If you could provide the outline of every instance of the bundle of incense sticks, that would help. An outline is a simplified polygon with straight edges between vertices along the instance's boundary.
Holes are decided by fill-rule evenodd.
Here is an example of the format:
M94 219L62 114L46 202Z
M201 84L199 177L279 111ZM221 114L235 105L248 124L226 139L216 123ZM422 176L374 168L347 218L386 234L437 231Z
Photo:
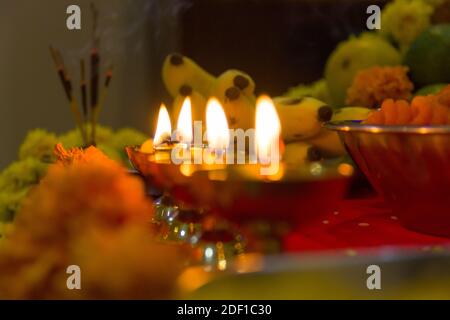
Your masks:
M62 57L59 51L50 46L50 52L56 67L58 75L70 105L71 110L82 138L84 146L96 145L96 127L101 109L105 101L110 82L112 78L113 66L111 66L107 69L103 86L99 91L100 73L100 56L98 48L99 41L96 37L96 30L98 13L94 7L92 7L94 14L94 37L93 46L90 55L90 85L89 89L90 99L90 103L88 107L88 90L86 78L85 60L80 59L80 81L81 111L76 98L73 92L73 88L68 71L64 64ZM89 121L91 125L90 134L86 125Z
M63 60L61 55L59 51L50 46L50 51L58 73L59 78L63 86L65 93L70 105L71 111L73 115L82 138L84 144L87 144L87 138L86 129L83 123L83 119L80 113L77 101L73 94L72 85L69 75L66 68L65 68Z
M113 73L113 66L109 67L106 72L103 87L99 90L100 73L99 54L95 47L91 52L91 63L90 86L89 90L90 96L90 106L88 107L87 95L88 91L86 80L85 64L84 60L80 60L80 84L81 110L75 95L70 77L67 69L64 64L61 54L57 49L50 47L50 51L57 70L58 75L70 105L71 111L73 115L85 146L96 144L96 127L99 115L105 100L112 77ZM89 135L86 125L88 121L91 123L91 130Z

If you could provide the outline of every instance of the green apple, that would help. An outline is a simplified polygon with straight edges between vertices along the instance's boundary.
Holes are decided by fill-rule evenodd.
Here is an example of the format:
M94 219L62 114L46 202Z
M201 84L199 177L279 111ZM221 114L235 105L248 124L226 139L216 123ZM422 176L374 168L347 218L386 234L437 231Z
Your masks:
M357 37L353 36L338 45L327 61L325 71L325 76L332 100L335 107L344 107L347 90L351 84L356 73L360 70L375 66L401 65L401 54L389 43L381 37L375 34L364 33Z

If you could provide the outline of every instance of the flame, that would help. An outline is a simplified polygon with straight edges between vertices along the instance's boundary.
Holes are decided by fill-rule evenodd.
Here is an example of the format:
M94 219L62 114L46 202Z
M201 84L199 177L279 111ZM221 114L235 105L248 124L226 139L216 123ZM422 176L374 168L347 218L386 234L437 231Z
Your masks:
M170 119L169 114L165 105L161 104L159 111L157 125L154 137L153 144L154 145L156 146L160 144L165 140L169 138L170 138L172 130L171 127L171 123Z
M210 148L217 149L226 149L228 146L230 137L228 124L226 116L221 104L216 98L210 98L207 103L206 112L206 131L208 143Z
M179 115L177 123L177 138L181 143L191 144L193 139L193 129L192 120L191 101L190 97L186 97L182 105Z
M277 146L279 150L279 141L280 141L281 126L278 114L272 101L268 96L262 96L257 99L256 106L255 140L259 159L262 163L266 163L270 161L273 147ZM278 160L280 155L275 155Z

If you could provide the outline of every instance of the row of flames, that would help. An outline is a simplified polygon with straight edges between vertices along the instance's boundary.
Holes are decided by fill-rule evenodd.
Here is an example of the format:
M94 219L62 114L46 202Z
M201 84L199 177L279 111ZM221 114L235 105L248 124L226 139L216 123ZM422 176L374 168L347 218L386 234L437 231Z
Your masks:
M257 150L260 155L269 155L273 145L279 143L281 128L280 120L272 100L270 97L263 95L258 98L256 102L255 129L255 141ZM218 99L213 97L208 100L206 108L206 135L209 148L216 149L224 149L228 148L230 141L230 136L228 122L223 108ZM187 145L191 145L193 141L193 127L191 99L187 96L182 105L177 122L176 136L178 141ZM167 136L172 136L172 128L169 113L163 103L160 108L153 143L156 146L164 142Z

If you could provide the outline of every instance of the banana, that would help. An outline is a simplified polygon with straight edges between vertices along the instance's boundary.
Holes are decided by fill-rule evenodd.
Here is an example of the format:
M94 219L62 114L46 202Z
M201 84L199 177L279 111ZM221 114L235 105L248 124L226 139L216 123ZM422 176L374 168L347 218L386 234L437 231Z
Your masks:
M254 128L255 116L255 101L253 96L249 97L243 94L239 88L232 86L225 90L225 97L223 101L223 106L225 113L227 117L229 127L235 129L242 128L240 129L246 130L250 128Z
M178 95L175 98L172 105L172 112L174 119L172 119L173 123L177 123L179 114L181 110L182 105L186 97L189 96L191 100L192 121L202 121L202 128L204 133L206 122L206 100L201 94L193 90L190 86L184 85L180 88Z
M333 131L323 128L319 134L307 140L307 142L319 149L322 155L327 158L336 157L342 156L346 154L346 150L340 140L339 136L337 132Z
M167 56L163 64L162 73L163 82L171 96L175 98L179 93L179 89L184 85L190 86L193 90L198 92L205 97L209 96L216 79L213 75L204 70L188 57L175 53Z
M210 95L216 97L223 102L225 99L225 91L229 88L233 86L238 88L246 95L250 97L254 94L255 84L253 80L249 75L242 71L234 69L230 69L221 74L217 79Z
M295 142L286 144L284 148L284 152L282 157L287 166L298 166L303 164L307 162L318 161L322 159L322 155L320 151L317 147L311 145L310 143L302 142Z
M295 99L284 97L278 97L273 99L280 119L282 130L282 136L285 142L298 141L305 140L314 136L320 132L323 123L330 120L334 110L321 101L314 98L307 97Z
M333 121L354 120L365 120L373 109L369 109L364 107L346 107L338 109L333 115L332 120Z
M322 128L319 134L307 140L307 142L319 148L325 157L333 157L342 156L346 154L346 150L340 140L339 136L337 132ZM368 115L372 110L367 108L361 107L345 107L338 110L333 114L332 121L355 120L362 120L366 119Z

